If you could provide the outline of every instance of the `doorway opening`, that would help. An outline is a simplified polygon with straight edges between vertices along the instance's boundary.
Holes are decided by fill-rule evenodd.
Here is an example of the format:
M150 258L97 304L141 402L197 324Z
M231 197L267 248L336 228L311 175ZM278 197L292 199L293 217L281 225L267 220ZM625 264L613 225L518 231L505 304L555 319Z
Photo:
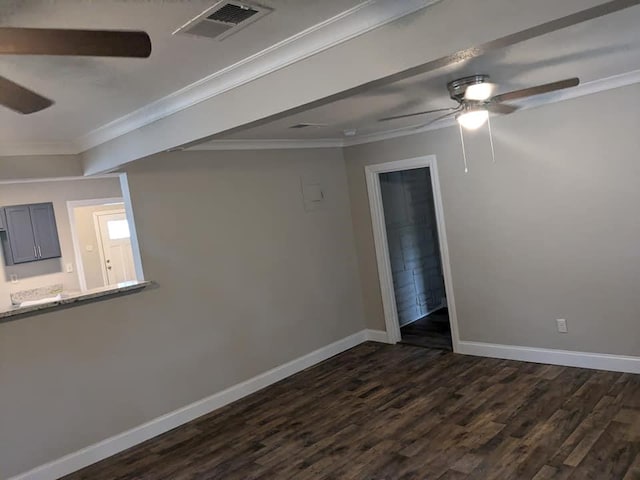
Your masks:
M105 287L116 286L124 283L138 280L132 240L132 234L125 204L123 198L108 198L69 203L68 207L71 220L73 240L78 268L79 283L83 291Z
M394 293L402 342L434 348L452 350L451 331L449 321L445 286L440 257L438 233L429 167L417 168L379 174L388 248L394 287Z
M388 338L391 343L400 342L427 347L456 351L458 342L457 326L445 229L435 156L417 158L368 166L366 170L375 242Z

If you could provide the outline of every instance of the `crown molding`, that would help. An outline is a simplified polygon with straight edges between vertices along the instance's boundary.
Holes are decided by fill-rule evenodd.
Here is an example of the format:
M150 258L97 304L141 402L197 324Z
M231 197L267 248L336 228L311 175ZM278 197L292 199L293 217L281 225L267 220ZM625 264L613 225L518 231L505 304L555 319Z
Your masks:
M300 32L261 51L212 74L165 97L98 128L78 139L76 143L84 151L178 112L213 97L257 79L368 32L402 17L427 7L443 0L366 0L356 6Z
M618 88L640 83L640 69L584 83L570 89L537 96L525 101L513 102L519 106L521 111L555 103ZM343 146L347 147L364 144L436 130L458 125L453 117L442 120L426 126L417 125L365 135L361 135L343 140Z
M71 181L76 181L91 180L113 178L119 178L121 174L117 173L107 173L109 174L104 174L88 176L76 176L54 177L48 177L28 178L4 180L0 180L0 185L20 184L45 183Z
M448 118L426 126L420 124L391 130L341 139L342 138L308 139L310 140L290 139L256 140L252 139L212 140L189 148L186 150L245 150L315 148L342 147L347 147L376 142L451 127L457 125L455 118ZM568 90L541 95L524 102L519 102L520 109L524 110L597 93L634 84L640 83L640 70L633 71L588 82Z
M229 139L213 140L184 149L188 151L223 150L256 150L322 148L337 148L354 146L446 128L457 125L452 117L427 126L417 125L370 134L346 138L332 138L303 140L299 139ZM576 98L630 85L640 83L640 69L584 83L571 89L538 96L527 101L518 103L522 110L538 107L545 105ZM82 150L78 145L72 142L43 142L41 143L9 144L0 144L0 156L54 155L79 154Z
M262 150L285 149L333 148L340 148L344 146L342 139L311 139L307 140L297 139L268 139L264 140L258 139L229 139L215 140L193 146L184 150L189 151L231 150Z

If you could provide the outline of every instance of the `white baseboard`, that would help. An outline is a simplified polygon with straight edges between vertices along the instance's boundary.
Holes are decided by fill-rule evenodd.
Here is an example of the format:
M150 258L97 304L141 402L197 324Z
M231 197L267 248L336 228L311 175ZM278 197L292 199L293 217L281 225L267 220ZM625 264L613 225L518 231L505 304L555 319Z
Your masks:
M406 326L416 322L421 319L425 317L423 316L421 316L415 319L404 322L399 322L400 329Z
M388 336L386 331L378 330L367 329L365 331L366 341L372 341L382 343L390 343Z
M447 307L447 303L446 302L442 302L439 306L435 307L431 310L428 310L423 314L419 317L409 321L405 322L404 323L400 322L400 328L401 328L416 322L420 320L429 315L430 315L439 310Z
M43 465L7 480L55 480L143 442L204 415L321 362L368 340L381 341L382 333L386 339L386 333L372 330L363 330L268 371L213 395L152 420L144 424Z
M633 373L640 374L640 357L582 352L540 348L494 344L477 342L459 341L457 353L462 354L548 364L586 368L591 369Z
M336 355L366 341L389 343L387 332L378 330L366 329L335 342L213 395L152 420L144 424L19 475L12 477L7 480L55 480L143 442L213 411ZM640 373L640 357L592 353L461 341L457 353L487 357L605 370L635 373Z

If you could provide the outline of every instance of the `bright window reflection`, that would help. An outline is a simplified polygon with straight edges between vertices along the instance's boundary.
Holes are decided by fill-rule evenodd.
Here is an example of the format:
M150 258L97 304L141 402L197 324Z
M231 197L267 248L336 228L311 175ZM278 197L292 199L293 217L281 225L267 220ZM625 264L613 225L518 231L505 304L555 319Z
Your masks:
M130 236L130 232L127 220L126 219L122 220L110 220L107 222L108 234L110 239L113 240L129 238Z

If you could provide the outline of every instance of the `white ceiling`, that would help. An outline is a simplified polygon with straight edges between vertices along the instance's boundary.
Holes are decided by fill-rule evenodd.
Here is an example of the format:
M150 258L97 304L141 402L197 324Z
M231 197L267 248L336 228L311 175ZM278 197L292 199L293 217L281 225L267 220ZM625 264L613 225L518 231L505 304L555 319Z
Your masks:
M640 38L637 27L640 23L640 7L636 6L629 9L532 40L448 68L415 77L390 85L363 92L346 99L335 102L257 127L216 136L216 139L291 139L295 140L344 139L344 130L356 129L360 137L421 124L436 116L426 116L388 122L378 122L377 118L456 105L448 97L445 83L456 78L478 73L490 74L492 81L499 85L499 93L577 76L588 86L602 79L640 69ZM294 129L288 128L299 123L325 123L329 126ZM548 95L545 100L553 100L555 95ZM639 82L640 74L632 77Z
M0 26L145 30L150 34L153 46L152 56L148 59L122 59L77 57L5 56L0 58L0 75L19 83L55 101L55 106L36 114L23 116L0 107L0 142L20 144L74 141L101 126L176 91L293 35L359 4L363 0L260 0L259 4L273 8L273 12L223 41L171 35L174 30L216 2L210 0L0 0Z

